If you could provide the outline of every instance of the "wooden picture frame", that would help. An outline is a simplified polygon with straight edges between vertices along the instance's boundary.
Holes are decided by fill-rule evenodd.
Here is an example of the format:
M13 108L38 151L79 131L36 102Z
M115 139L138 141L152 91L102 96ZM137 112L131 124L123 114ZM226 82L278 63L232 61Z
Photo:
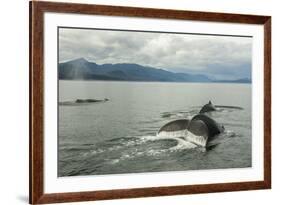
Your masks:
M30 1L30 8L30 88L30 167L29 165L30 173L30 189L29 193L30 199L30 203L35 204L84 201L113 199L160 196L188 194L249 190L266 189L271 189L271 16L265 16L247 15L190 11L126 7L114 6L92 5L68 3L58 3L50 2ZM144 188L123 189L111 190L103 190L82 192L64 193L44 193L44 68L44 29L44 12L82 14L112 16L118 16L165 19L202 21L209 22L237 23L248 24L256 24L264 26L264 160L264 180L258 181L210 184L169 186Z

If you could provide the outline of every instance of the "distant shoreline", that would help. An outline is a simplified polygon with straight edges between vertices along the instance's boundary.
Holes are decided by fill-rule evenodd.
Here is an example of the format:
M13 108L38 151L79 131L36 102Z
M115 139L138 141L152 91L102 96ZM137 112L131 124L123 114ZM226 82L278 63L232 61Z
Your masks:
M141 83L197 83L212 84L252 84L252 82L242 82L228 81L219 81L201 82L193 82L181 81L183 82L176 81L178 82L172 81L141 81L131 80L133 81L127 80L106 80L88 79L58 79L60 82L60 80L67 81L89 81L106 82L124 82Z
M236 76L232 76L225 79L214 79L205 74L179 73L157 68L149 67L137 64L120 63L116 64L102 64L100 65L93 62L90 62L83 58L78 59L58 64L58 78L68 80L89 80L116 81L123 82L121 81L136 82L173 82L212 83L251 83L251 79L247 77L243 77L232 79Z

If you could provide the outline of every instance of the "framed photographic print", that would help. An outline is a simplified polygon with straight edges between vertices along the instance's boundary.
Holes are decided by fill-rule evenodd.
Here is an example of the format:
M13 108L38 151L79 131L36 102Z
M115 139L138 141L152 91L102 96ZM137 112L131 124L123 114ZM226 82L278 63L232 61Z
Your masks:
M202 12L96 5L32 1L30 5L30 203L37 204L172 195L263 189L271 188L271 17L265 16Z

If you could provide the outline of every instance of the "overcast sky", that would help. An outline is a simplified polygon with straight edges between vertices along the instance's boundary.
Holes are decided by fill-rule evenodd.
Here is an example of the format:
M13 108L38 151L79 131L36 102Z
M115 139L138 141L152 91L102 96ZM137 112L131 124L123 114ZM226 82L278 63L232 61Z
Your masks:
M59 61L63 62L83 57L98 64L111 63L133 63L160 68L175 72L180 72L200 74L204 74L217 79L224 79L251 78L252 38L248 37L237 37L221 36L199 35L176 34L141 32L117 31L78 29L60 28L59 33Z

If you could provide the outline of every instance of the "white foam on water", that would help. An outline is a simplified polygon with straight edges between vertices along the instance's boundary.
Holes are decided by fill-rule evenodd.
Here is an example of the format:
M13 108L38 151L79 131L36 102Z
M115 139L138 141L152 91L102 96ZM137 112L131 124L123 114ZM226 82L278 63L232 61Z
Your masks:
M114 159L110 161L109 164L116 164L120 162L120 159Z
M137 137L136 136L137 140L132 140L131 137L121 146L119 145L108 148L103 149L99 149L93 150L89 153L87 153L87 155L89 154L93 155L102 153L108 151L112 151L117 150L123 147L127 147L144 144L145 143L150 141L173 140L177 142L178 143L174 146L166 149L153 149L149 150L141 151L137 149L135 151L127 153L123 153L118 159L113 159L108 162L108 163L112 164L116 164L120 162L120 161L127 160L131 158L147 155L145 156L153 156L160 155L166 152L171 152L183 150L188 149L193 149L199 147L205 147L207 142L207 140L202 136L198 136L193 134L187 130L179 130L181 131L176 131L170 132L164 131L159 133L155 135L150 135Z
M235 137L236 135L234 131L229 130L225 130L224 132L227 137Z
M172 138L181 137L185 137L187 134L187 130L181 130L177 131L162 131L156 134L158 135L154 136L154 137L161 138L166 138L164 137Z
M179 143L175 146L169 149L171 151L176 151L186 149L192 149L198 147L197 145L193 143L183 139L179 138L175 138L178 142Z
M178 131L172 131L174 132L163 131L157 134L157 137L161 139L165 138L174 139L178 139L178 141L179 143L183 141L187 143L191 143L196 145L194 146L200 146L205 147L207 143L207 138L206 138L203 136L201 136L195 135L187 130L182 130Z
M168 150L172 151L186 149L191 149L197 147L198 145L189 140L190 131L189 133L187 130L179 130L181 131L167 132L165 131L161 132L154 136L144 136L140 138L147 140L145 141L149 141L168 140L173 140L177 141L177 145L173 147L168 149ZM193 141L195 141L194 139Z
M158 134L154 135L150 135L137 137L139 139L137 140L130 141L127 143L123 145L127 146L138 145L143 144L150 141L173 140L177 142L178 143L174 146L166 149L153 149L142 151L141 151L137 149L132 152L126 152L121 155L120 158L111 160L107 163L114 164L116 164L121 162L121 161L143 156L153 156L162 155L163 153L179 151L187 149L193 149L199 147L205 147L207 141L205 140L203 136L197 136L186 130L182 130L180 131L170 132L166 132L164 131Z

